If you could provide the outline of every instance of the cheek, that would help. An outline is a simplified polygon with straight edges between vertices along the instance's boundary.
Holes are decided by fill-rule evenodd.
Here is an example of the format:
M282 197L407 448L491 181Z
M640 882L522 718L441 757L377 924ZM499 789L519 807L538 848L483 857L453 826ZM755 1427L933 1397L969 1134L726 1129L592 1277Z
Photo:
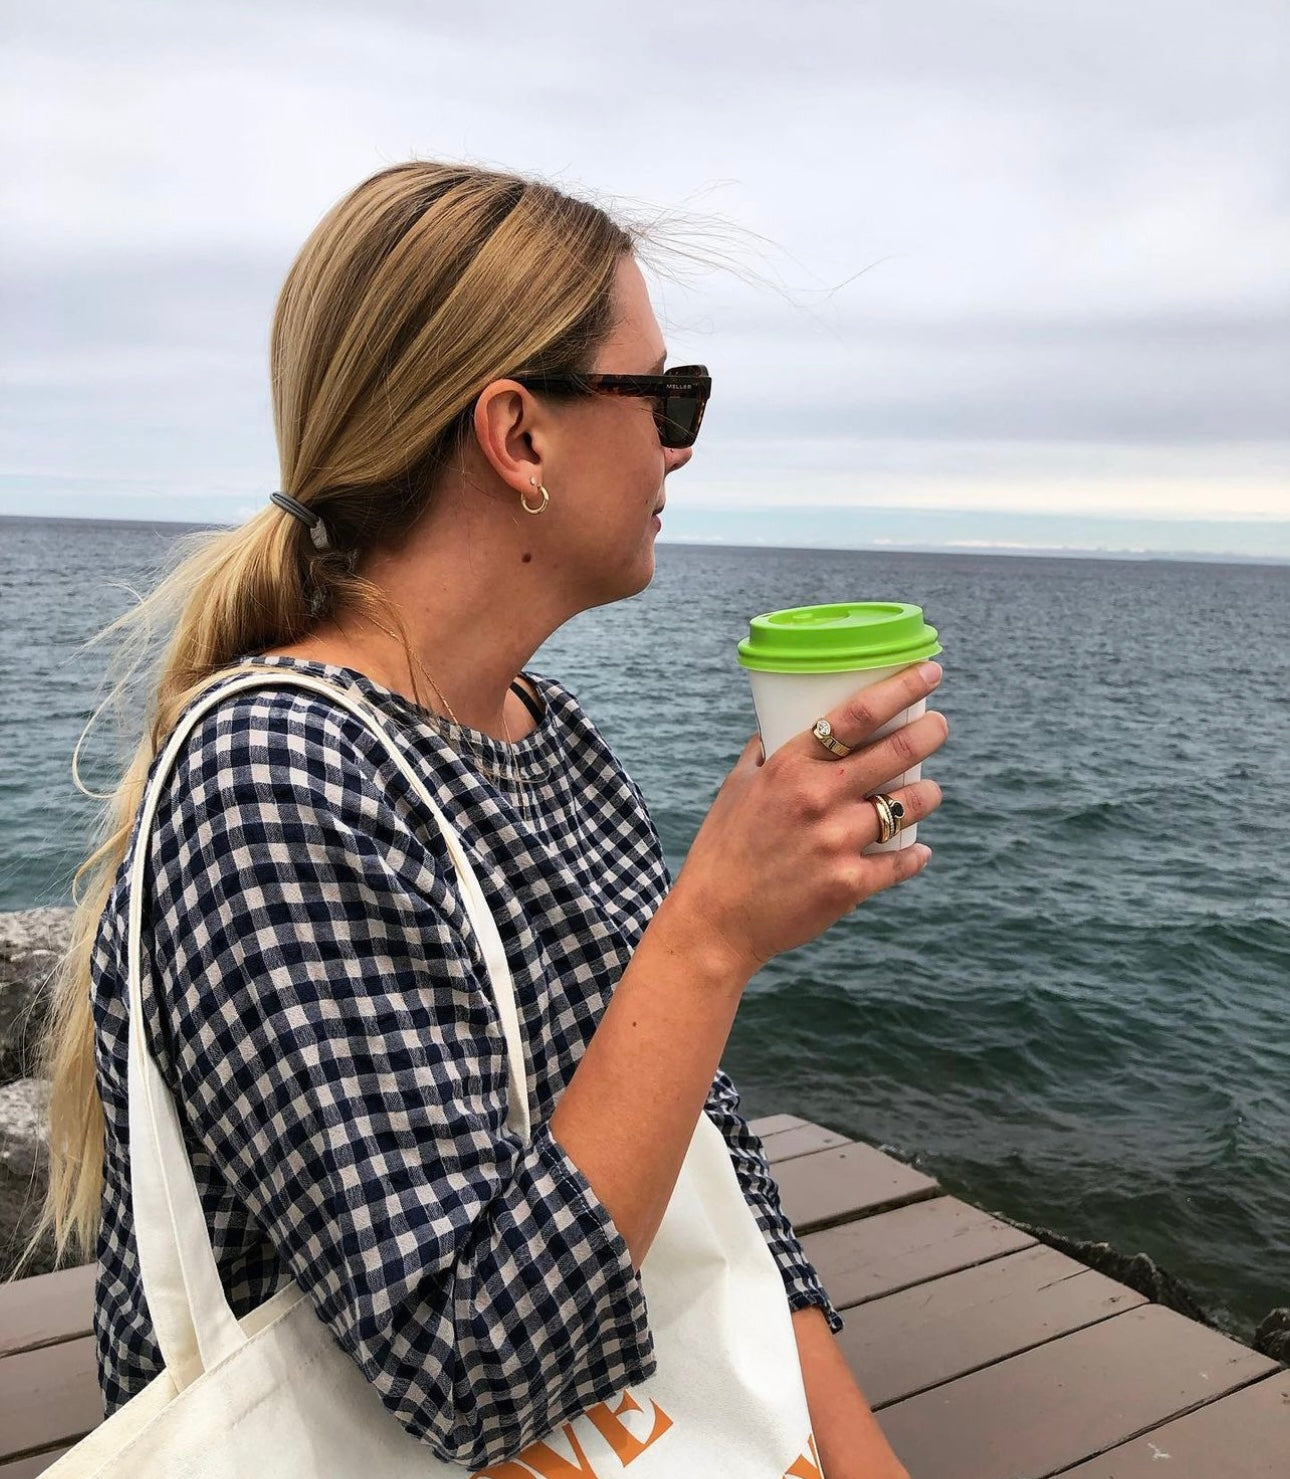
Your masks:
M652 509L661 488L665 467L655 428L651 417L646 428L635 427L630 434L607 440L597 454L598 484L623 516L629 517L643 509Z
M602 521L610 524L643 522L647 527L662 486L666 463L651 410L622 406L616 416L606 416L586 428L581 450L579 482L584 478L588 502Z

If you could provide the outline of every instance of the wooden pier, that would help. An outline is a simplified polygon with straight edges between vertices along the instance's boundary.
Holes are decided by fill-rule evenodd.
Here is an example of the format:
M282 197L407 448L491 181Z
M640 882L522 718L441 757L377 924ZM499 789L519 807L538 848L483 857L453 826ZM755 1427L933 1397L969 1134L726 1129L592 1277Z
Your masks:
M838 1338L866 1395L913 1479L1209 1479L1290 1479L1290 1369L1159 1305L941 1190L934 1180L872 1148L786 1113L753 1122L774 1167L784 1206L846 1324ZM88 1265L0 1286L0 1479L33 1479L102 1418L91 1320L94 1268Z

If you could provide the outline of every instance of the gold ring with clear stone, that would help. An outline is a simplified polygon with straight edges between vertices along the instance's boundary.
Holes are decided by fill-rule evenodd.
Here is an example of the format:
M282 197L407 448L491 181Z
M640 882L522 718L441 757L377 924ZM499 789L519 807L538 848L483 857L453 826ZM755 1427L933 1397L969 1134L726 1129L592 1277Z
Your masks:
M886 843L899 831L901 822L905 815L904 805L886 793L875 793L865 799L873 803L878 816L880 832L878 843Z
M811 732L816 739L832 754L839 757L843 757L852 753L854 748L846 745L837 739L827 718L821 718L816 721Z

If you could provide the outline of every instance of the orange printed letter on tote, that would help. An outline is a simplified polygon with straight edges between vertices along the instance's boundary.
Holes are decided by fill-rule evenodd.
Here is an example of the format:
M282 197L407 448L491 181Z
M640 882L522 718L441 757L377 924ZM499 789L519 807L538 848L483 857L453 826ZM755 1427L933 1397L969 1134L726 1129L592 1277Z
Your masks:
M543 1441L537 1441L525 1448L516 1460L506 1461L472 1473L471 1479L599 1479L597 1470L588 1460L572 1425L565 1423L563 1431L576 1457L576 1464L563 1457ZM654 1420L649 1436L642 1440L628 1428L623 1420L623 1414L629 1411L640 1412L644 1411L628 1392L624 1392L616 1410L611 1410L606 1403L598 1403L583 1414L593 1425L625 1468L674 1424L672 1420L653 1400Z
M542 1440L538 1440L524 1449L517 1460L503 1463L472 1474L469 1479L534 1479L534 1474L539 1479L598 1479L598 1474L593 1464L589 1462L572 1426L565 1423L563 1430L577 1460L576 1464L563 1457Z
M618 1408L611 1412L607 1404L600 1403L586 1410L585 1416L592 1422L625 1467L647 1449L673 1425L672 1419L651 1398L651 1405L655 1414L654 1422L648 1437L642 1440L633 1433L622 1420L625 1411L644 1411L628 1392L624 1392Z
M784 1474L783 1479L823 1479L820 1463L812 1434L808 1436L808 1451L801 1454Z
M588 1460L571 1424L565 1424L563 1431L576 1457L576 1464L564 1458L545 1442L540 1440L526 1447L519 1456L522 1463L536 1472L540 1479L598 1479L598 1471Z

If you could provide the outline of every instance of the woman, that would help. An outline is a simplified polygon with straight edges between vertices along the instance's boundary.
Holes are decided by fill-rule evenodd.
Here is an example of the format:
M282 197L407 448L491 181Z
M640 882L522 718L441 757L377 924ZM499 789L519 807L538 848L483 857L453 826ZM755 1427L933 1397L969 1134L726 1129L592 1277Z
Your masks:
M283 486L261 513L187 559L157 596L183 606L156 680L146 737L120 789L60 985L50 1038L52 1183L42 1225L97 1249L99 1374L109 1416L162 1369L138 1274L127 1155L125 929L132 826L149 767L183 712L236 668L317 676L373 705L472 855L513 976L535 1132L529 1145L507 1132L507 1063L484 962L439 836L378 739L325 697L281 685L233 695L200 719L164 786L148 849L142 980L147 1047L175 1100L227 1301L240 1318L292 1277L397 1422L445 1463L500 1464L594 1405L654 1377L658 1364L641 1275L704 1114L720 1131L744 1201L780 1276L819 1459L828 1477L901 1475L834 1341L841 1322L780 1208L774 1181L719 1059L745 984L760 966L924 865L927 849L861 856L880 828L869 794L941 746L947 725L935 712L870 746L868 736L933 688L935 678L905 672L828 716L853 754L838 760L807 732L766 761L750 738L672 886L643 798L568 689L523 667L548 636L580 611L636 594L650 583L665 476L690 460L708 386L698 369L654 381L664 367L665 349L628 233L600 210L541 184L476 169L416 162L380 171L323 218L290 270L274 318L270 365ZM940 804L935 782L894 793L914 821Z

